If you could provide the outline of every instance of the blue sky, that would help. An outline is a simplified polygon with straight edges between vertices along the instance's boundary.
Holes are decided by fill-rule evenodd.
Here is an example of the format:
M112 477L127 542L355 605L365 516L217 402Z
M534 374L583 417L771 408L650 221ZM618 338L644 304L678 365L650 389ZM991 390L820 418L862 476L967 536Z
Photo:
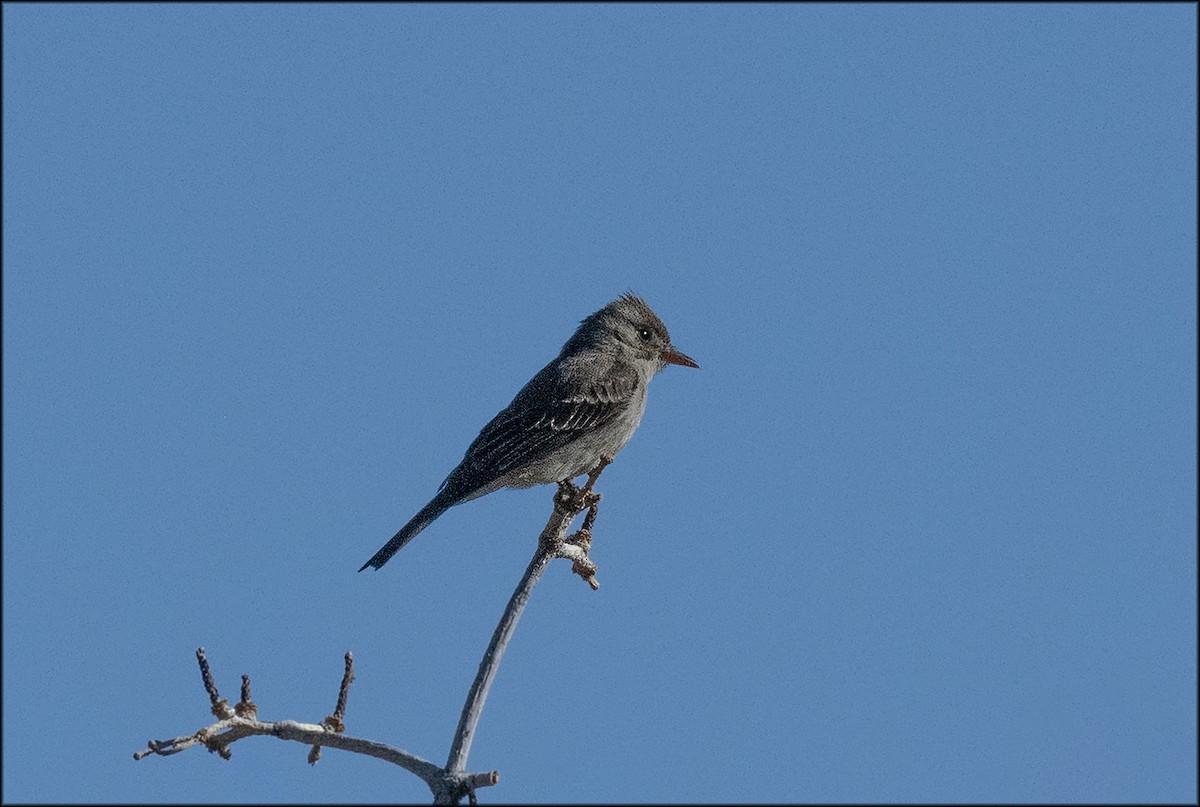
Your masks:
M647 298L701 370L670 368L655 379L642 428L604 475L594 551L602 587L593 593L561 563L539 583L488 702L469 767L502 772L484 802L960 801L1193 802L1197 799L1197 114L1195 5L133 5L3 5L3 795L4 801L176 802L425 801L422 782L377 760L330 751L310 770L303 747L264 738L236 744L229 763L201 750L132 762L147 740L192 732L210 719L192 652L204 645L226 695L249 673L263 718L317 721L332 710L346 649L358 659L347 730L442 762L482 650L549 512L552 488L500 492L449 511L378 573L355 570L428 499L483 424L558 350L580 319L629 288Z

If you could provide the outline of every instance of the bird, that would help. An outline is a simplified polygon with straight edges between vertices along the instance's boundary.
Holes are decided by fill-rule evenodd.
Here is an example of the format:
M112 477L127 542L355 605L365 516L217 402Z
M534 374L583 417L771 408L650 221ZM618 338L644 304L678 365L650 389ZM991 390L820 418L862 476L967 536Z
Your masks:
M624 447L640 423L646 405L648 381L669 364L696 368L700 365L674 347L664 323L643 299L628 291L584 319L555 358L530 379L509 404L481 429L461 460L440 485L434 497L358 570L379 569L398 551L448 509L505 487L520 488L567 481L596 469L603 457L609 461Z

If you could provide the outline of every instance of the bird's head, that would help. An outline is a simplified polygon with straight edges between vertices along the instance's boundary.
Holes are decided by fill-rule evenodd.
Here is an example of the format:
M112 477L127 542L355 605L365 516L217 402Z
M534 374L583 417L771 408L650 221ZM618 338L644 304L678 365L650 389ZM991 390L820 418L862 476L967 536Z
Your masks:
M674 348L665 325L644 300L627 292L584 320L571 342L586 340L587 344L619 352L627 357L657 363L656 371L670 363L695 368L699 367L692 359Z

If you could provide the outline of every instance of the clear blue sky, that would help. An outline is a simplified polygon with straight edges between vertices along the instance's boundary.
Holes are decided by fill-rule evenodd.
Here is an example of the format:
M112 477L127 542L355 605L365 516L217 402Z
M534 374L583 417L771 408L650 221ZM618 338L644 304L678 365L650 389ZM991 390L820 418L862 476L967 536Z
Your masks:
M646 297L702 370L670 368L654 380L643 426L604 477L594 553L602 586L593 593L561 563L540 582L491 695L469 766L503 775L483 801L1195 801L1197 797L1197 10L1195 5L334 6L330 5L3 5L3 797L5 801L426 801L421 781L380 761L331 751L311 770L302 747L265 738L237 744L230 763L202 751L132 762L147 740L194 731L210 719L192 652L205 645L226 695L250 672L263 718L317 721L333 709L344 650L358 657L347 730L442 762L481 652L549 512L552 488L500 492L450 511L378 573L355 570L428 499L483 424L558 350L580 319L628 288Z

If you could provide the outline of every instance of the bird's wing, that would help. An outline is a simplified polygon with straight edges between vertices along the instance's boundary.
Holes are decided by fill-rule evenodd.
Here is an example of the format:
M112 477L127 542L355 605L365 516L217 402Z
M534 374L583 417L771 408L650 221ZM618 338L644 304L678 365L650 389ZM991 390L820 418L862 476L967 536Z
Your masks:
M581 383L570 365L551 363L534 377L518 394L511 403L486 425L468 449L462 463L447 479L443 486L453 481L465 488L482 487L504 475L550 454L585 433L604 426L629 407L640 382L635 367L619 362L614 364L595 381Z

